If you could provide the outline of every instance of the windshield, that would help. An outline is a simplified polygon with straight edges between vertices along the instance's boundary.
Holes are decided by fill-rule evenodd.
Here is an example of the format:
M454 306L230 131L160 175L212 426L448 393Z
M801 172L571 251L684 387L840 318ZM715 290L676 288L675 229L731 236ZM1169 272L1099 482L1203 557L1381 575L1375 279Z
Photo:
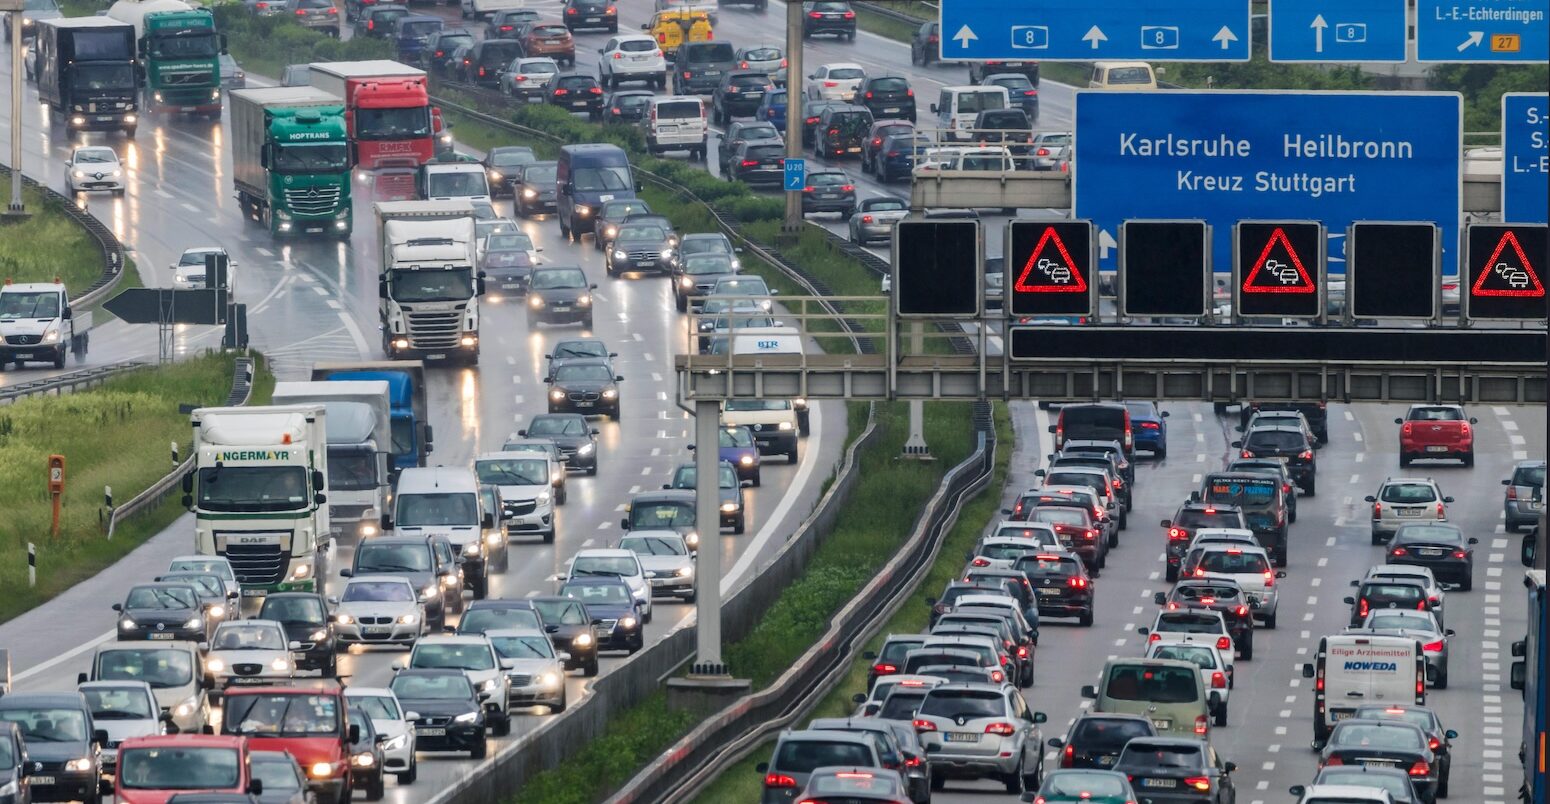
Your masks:
M196 607L196 598L192 590L184 587L155 587L144 586L133 588L128 595L124 607L130 609L190 609Z
M1170 744L1160 745L1150 744L1143 740L1127 745L1118 762L1128 768L1167 769L1194 769L1201 768L1204 760L1199 746Z
M601 167L579 168L574 171L572 178L576 190L581 192L604 191L630 191L633 187L628 167Z
M571 576L598 576L629 577L639 574L638 561L632 556L580 556L574 560L571 571Z
M370 718L382 720L396 720L401 718L401 714L397 705L393 698L382 696L357 696L351 695L346 697L350 706L360 711Z
M660 241L667 239L666 230L659 226L644 224L627 224L620 227L617 238L623 240Z
M1151 84L1151 77L1149 69L1144 67L1126 67L1110 69L1107 74L1107 81L1108 85L1127 84Z
M488 237L486 245L488 250L530 250L534 248L531 238L524 234L518 233L503 232L498 234L493 234Z
M145 681L155 688L179 687L191 683L193 664L191 654L187 651L172 649L117 649L103 651L98 657L96 676L100 680Z
M159 711L153 708L153 700L143 690L129 687L90 687L81 689L94 720L153 719ZM0 748L8 744L4 741L0 741Z
M285 694L253 694L249 695L227 695L221 732L229 734L271 736L312 736L338 734L341 728L336 696L328 695Z
M172 59L207 59L219 55L219 40L214 31L209 29L199 30L185 29L176 33L149 37L149 55L153 57Z
M630 550L640 555L657 556L682 556L687 555L688 551L682 538L677 537L647 536L627 536L620 540L619 548Z
M940 716L952 719L961 718L977 719L1003 716L1006 712L1006 704L1000 693L991 691L933 690L925 699L918 711L920 715Z
M1100 797L1124 797L1130 792L1117 776L1106 772L1061 771L1050 775L1038 792L1045 796L1074 796L1084 799L1092 799L1096 800Z
M467 676L449 673L432 675L402 674L394 677L389 687L401 701L408 699L470 700L475 696Z
M760 399L737 399L725 401L725 411L778 411L791 409L792 404L790 399L776 399L772 400Z
M1269 565L1264 555L1257 553L1251 553L1232 550L1204 552L1196 568L1209 572L1225 574L1242 574L1263 573L1269 571Z
M28 318L51 319L59 316L59 294L55 292L7 292L0 295L0 318Z
M285 624L322 625L326 619L321 601L311 597L279 597L271 596L266 598L259 614L259 618L272 620Z
M225 595L224 586L219 578L210 575L200 574L190 574L170 573L158 579L159 581L188 583L196 587L196 594L208 597L221 597Z
M598 583L572 582L564 585L561 590L562 595L580 600L587 604L598 604L618 606L630 605L632 597L627 587L618 583Z
M210 644L213 650L262 650L283 651L287 650L287 642L283 633L276 627L238 623L223 623L216 631Z
M76 151L73 160L77 165L84 164L112 164L118 161L115 153L109 149L97 148L84 148ZM198 264L203 265L202 257Z
M534 436L547 435L580 436L587 435L587 429L583 420L578 417L545 417L535 417L527 433Z
M1080 527L1086 527L1088 523L1086 509L1067 507L1038 507L1031 512L1030 521L1056 525L1062 525Z
M1077 572L1077 566L1075 561L1052 557L1034 556L1024 556L1016 560L1013 566L1015 570L1031 577L1056 577L1075 576Z
M961 92L958 96L957 114L973 114L981 111L1005 108L1005 92L986 92Z
M629 521L631 530L668 529L680 527L693 527L696 523L695 506L691 503L667 502L637 504L631 507Z
M569 364L559 366L554 373L554 380L558 383L572 382L589 383L613 383L613 375L607 366L598 364Z
M475 469L480 483L499 485L540 485L549 483L548 471L550 462L545 458L529 458L511 459L499 459L481 460L476 462Z
M456 525L468 526L479 524L478 501L475 493L407 493L398 498L394 523L398 527L414 527Z
M561 600L542 600L533 602L534 607L545 625L588 625L589 621L586 612L580 603Z
M1287 430L1256 430L1250 432L1244 443L1244 449L1251 451L1260 450L1282 450L1305 449L1307 445L1304 435L1300 432Z
M415 590L408 584L394 581L351 581L347 585L341 598L341 602L413 602L416 598Z
M587 287L587 281L585 275L578 269L552 269L536 271L531 275L530 283L532 288L540 290L555 289L578 289Z
M750 431L745 428L726 428L721 431L719 441L720 447L753 447L753 439Z
M927 690L919 689L904 689L900 688L893 691L888 694L879 710L877 717L890 720L911 720L926 696Z
M131 789L185 790L234 789L240 781L240 757L238 751L228 748L201 748L182 746L163 746L162 747L121 749L118 766L118 781L123 787Z
M329 449L326 487L331 490L370 490L378 487L377 476L378 461L375 453L343 449L339 450Z
M1414 791L1405 774L1390 775L1369 773L1364 766L1351 768L1332 767L1322 770L1317 779L1317 785L1348 785L1367 788L1380 788L1389 792L1395 802L1406 802L1414 800ZM1316 804L1348 802L1352 804L1369 804L1370 800L1331 799L1320 797Z
M393 544L373 543L368 541L357 548L354 572L361 574L376 572L430 572L433 566L428 545L415 544Z
M348 146L344 143L324 144L296 144L279 144L275 147L271 170L281 174L301 174L334 173L345 171L349 168Z
M1431 615L1426 612L1389 610L1391 611L1372 612L1365 623L1365 627L1377 629L1409 629L1429 631L1435 631L1436 627Z
M407 22L402 22L398 27L399 35L406 37L423 39L433 33L442 29L443 23L439 20L414 20Z
M1117 751L1134 738L1154 735L1153 729L1150 723L1144 720L1124 718L1097 718L1082 718L1073 729L1071 743L1097 750Z
M717 282L715 293L730 295L763 296L770 295L768 287L761 278L723 278Z
M1181 511L1175 521L1175 526L1182 527L1204 528L1208 527L1229 528L1239 528L1244 527L1239 510L1199 509L1186 509Z
M832 742L813 740L789 740L781 743L771 764L771 770L783 773L810 773L817 768L838 766L861 767L872 767L874 760L866 745L854 742Z
M414 649L411 666L418 668L471 670L476 671L494 669L496 664L489 648L481 644L442 644L422 642Z
M486 175L482 172L456 171L454 172L429 172L426 177L426 195L432 198L451 198L490 195Z
M1370 725L1355 721L1348 723L1342 723L1335 731L1330 741L1332 746L1409 750L1419 750L1423 737L1419 730L1398 726L1374 724Z
M199 499L198 506L202 511L219 512L272 512L302 510L308 506L308 481L306 469L299 466L219 466L202 468L198 472Z
M1190 703L1198 700L1199 676L1195 670L1175 667L1163 667L1136 664L1114 666L1104 694L1107 698L1125 701L1149 701L1155 703Z
M1546 480L1546 467L1541 465L1536 467L1521 467L1515 470L1511 483L1516 486L1536 487L1543 488Z
M553 658L554 654L551 644L547 638L541 635L529 635L525 636L506 636L492 637L491 640L497 653L504 659L538 659Z
M688 257L683 263L683 273L691 275L707 275L732 273L731 259L723 254L701 254Z
M1370 601L1419 601L1425 598L1425 591L1418 586L1406 584L1368 584L1363 587L1360 596Z
M1437 497L1431 486L1423 484L1392 484L1384 487L1379 497L1382 502L1403 503L1423 503L1436 501Z
M530 149L515 149L504 148L496 150L490 154L491 163L498 167L510 167L529 164L535 161L535 156Z
M1217 617L1205 614L1179 613L1165 613L1157 619L1153 630L1157 632L1212 634L1218 634L1223 633L1222 625Z
M535 164L524 167L520 176L520 181L525 184L535 184L550 185L549 189L553 189L552 185L557 181L557 167L552 163L546 164Z
M468 268L456 268L449 270L421 271L394 270L390 272L392 298L400 302L462 301L471 298L474 293L472 270Z
M552 357L557 359L562 358L585 358L590 357L607 358L609 354L606 345L600 341L563 341L556 345Z
M70 72L73 86L77 89L92 91L132 91L136 88L135 67L126 61L113 63L79 62L73 64Z
M1180 645L1166 645L1158 647L1150 654L1149 658L1177 660L1190 662L1204 669L1214 669L1217 665L1215 654L1213 648L1202 646Z
M85 742L89 738L85 713L79 709L59 708L18 708L0 710L0 721L17 723L25 742Z
M507 628L541 628L539 616L534 610L526 608L519 609L509 608L476 608L465 614L459 621L459 633L482 633L486 631Z
M1412 524L1402 526L1394 538L1405 541L1432 542L1449 545L1459 545L1465 540L1461 532L1454 528L1442 525L1420 525Z
M680 465L676 470L672 483L675 488L688 489L696 488L697 468L692 464ZM735 469L729 465L723 464L719 468L719 487L723 489L737 488L739 484Z
M271 752L262 752L265 758L253 757L250 766L250 774L252 778L261 782L266 795L271 791L299 791L303 784L295 760L288 755L278 754L270 758Z

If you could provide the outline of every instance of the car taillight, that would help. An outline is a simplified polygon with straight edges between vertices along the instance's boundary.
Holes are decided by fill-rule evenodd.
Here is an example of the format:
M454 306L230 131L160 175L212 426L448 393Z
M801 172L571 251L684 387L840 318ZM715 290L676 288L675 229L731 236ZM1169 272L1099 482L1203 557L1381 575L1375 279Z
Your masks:
M561 96L569 94L569 90L564 88L557 88L553 91L555 96Z
M682 76L685 79L689 79L693 76L691 71L683 71Z
M1027 646L1023 645L1017 648L1017 652L1018 658L1023 659L1027 658L1029 655L1029 651Z
M1195 777L1187 777L1184 781L1185 785L1199 791L1206 792L1211 789L1211 782L1209 777L1201 776Z
M1232 649L1232 642L1229 636L1220 636L1216 643L1216 647L1220 650L1226 651Z
M741 167L751 167L756 166L759 164L758 160L753 160L745 159L740 162Z
M1005 722L996 722L986 726L984 732L988 734L995 734L1003 736L1010 736L1016 733L1016 729L1012 724Z
M917 732L932 732L937 731L936 725L931 721L917 718L912 721L912 725Z
M576 15L578 12L578 10L574 8L566 8L566 15Z
M486 75L486 71L485 67L481 66L479 69L479 75L482 77Z
M1313 460L1313 454L1312 450L1305 450L1298 454L1298 458L1301 460Z
M514 30L514 26L508 25L503 25L498 27L501 32L508 32Z
M768 788L795 788L799 786L796 781L792 776L776 773L767 773L765 777L765 786Z
M809 13L809 17L815 19L822 19L822 14L816 11Z
M1148 643L1156 642L1161 640L1160 634L1154 632L1148 635Z
M1460 426L1460 430L1461 436L1465 437L1469 437L1471 432L1470 426L1467 422L1463 422Z
M606 7L604 13L607 14L617 14L617 6L610 6Z
M1442 651L1444 642L1441 640L1425 643L1423 646L1424 651L1437 652Z
M1439 501L1436 505L1436 513L1439 518L1445 517L1445 508L1444 503Z
M1068 580L1068 584L1071 588L1078 589L1084 589L1088 587L1089 583L1087 578L1083 577L1073 577Z
M1333 755L1323 762L1323 767L1338 766L1343 766L1344 764L1343 760L1337 755Z
M1391 550L1390 553L1391 556L1403 556L1409 554L1405 547L1396 547Z
M971 565L977 567L986 567L990 566L990 561L982 557L976 557L972 560Z
M332 15L337 15L338 9L335 7L330 6L326 11L327 14Z
M529 77L520 74L515 76L514 80L518 82L525 82Z
M1195 718L1194 733L1198 735L1206 735L1208 731L1208 718L1204 715L1200 715Z
M1372 518L1376 519L1381 518L1382 510L1382 506L1381 502L1375 502L1373 505Z
M840 188L842 192L854 192L854 185L846 184ZM1440 503L1439 506L1440 509Z
M933 35L928 35L927 40L928 44L937 44L939 41L939 36L935 34L931 34Z
M855 19L856 15L854 11L847 11L843 14L844 19L850 20Z
M1181 540L1189 538L1189 533L1181 528L1171 527L1168 531L1168 538L1171 540Z
M659 32L656 37L659 43L665 43L665 34Z
M1428 744L1430 749L1435 752L1441 747L1441 742L1437 738L1433 737L1428 739Z
M1412 423L1407 422L1402 425L1402 432L1401 430L1403 436L1410 436L1412 433L1413 427Z
M1063 750L1061 758L1061 767L1068 768L1072 767L1074 760L1074 747L1068 743Z
M1263 585L1267 588L1273 587L1275 582L1275 576L1273 570L1267 570L1263 573L1264 581Z
M617 60L622 60L623 56L623 52L616 52L611 57Z
M814 188L810 186L808 186L803 188L803 192L808 193L814 192Z
M991 678L994 683L1002 683L1005 679L1005 675L999 670L993 670L991 674Z
M815 116L806 118L804 122L808 125L812 125L816 124L819 120L819 118Z
M1422 611L1426 611L1430 605L1434 605L1430 601L1426 600L1421 600L1417 606L1417 610Z
M298 16L305 16L306 12L304 9L297 9L295 13Z
M1425 776L1429 774L1430 770L1429 764L1424 760L1417 760L1410 768L1408 772L1410 776Z
M591 87L589 90L590 93L596 95L601 95L604 91L599 87Z
M880 675L894 674L898 672L897 666L885 663L874 664L873 670Z
M1030 89L1023 92L1024 96L1037 96L1038 92L1036 89Z
M1242 449L1239 457L1246 458L1251 458L1255 457L1254 453L1247 449Z
M1239 605L1234 610L1235 615L1240 618L1249 616L1249 610L1247 606L1243 605Z
M1226 689L1226 678L1224 673L1220 671L1216 671L1212 672L1211 685L1213 689Z
M1506 493L1506 500L1517 500L1516 486L1508 486Z
M373 30L375 26L375 20L368 20L367 26L366 26L368 30Z
M864 97L869 100L873 98L873 94L871 91L867 91Z
M1462 559L1466 557L1465 551L1461 550L1455 550L1452 555L1453 557L1458 559Z
M439 58L444 57L444 51L438 50L434 52L434 57Z
M1366 617L1370 609L1368 601L1364 597L1358 599L1358 617L1362 619Z
M1146 421L1141 423L1142 429L1155 430L1159 430L1160 426L1157 422Z

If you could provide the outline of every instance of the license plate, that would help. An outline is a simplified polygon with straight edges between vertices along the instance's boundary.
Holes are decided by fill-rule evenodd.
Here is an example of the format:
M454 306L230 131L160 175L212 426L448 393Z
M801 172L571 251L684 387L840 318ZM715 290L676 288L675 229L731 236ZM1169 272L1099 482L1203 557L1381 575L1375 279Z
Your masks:
M569 312L571 308L568 306L563 306L557 305L550 308L555 312Z
M582 401L575 403L577 407L584 408L589 408L594 407L597 403L590 401Z
M1443 554L1443 550L1434 548L1424 548L1420 550L1421 555L1426 556L1439 556Z
M1353 713L1351 712L1334 712L1332 715L1332 720L1336 722L1350 718Z
M56 778L51 776L32 776L29 777L31 785L40 786L51 786L56 784Z
M519 289L523 287L523 283L519 281L511 281L507 282L501 282L501 289Z
M1173 721L1170 719L1153 719L1152 722L1155 728L1162 730L1171 729Z
M1432 446L1427 446L1426 451L1430 453L1442 453L1448 451L1448 447L1441 445L1436 445Z
M440 727L416 727L416 734L420 736L445 736L447 732L446 728Z
M947 732L944 736L945 742L978 742L980 738L979 733L967 732Z
M571 104L573 108L584 108L587 106L587 102L584 100L580 100L574 101Z
M446 355L441 353L435 354L427 355L427 359L434 360L438 360L445 359Z
M846 150L851 153L859 153L862 149L859 147L850 147Z
M601 17L586 17L583 21L590 23L597 23L601 21Z
M1397 763L1393 760L1362 760L1361 764L1366 767L1389 768L1396 767Z
M254 676L250 677L235 677L228 679L228 684L237 686L246 685L262 685L268 683L270 679L260 676Z
M901 107L888 107L883 109L883 113L897 113L901 111Z
M115 119L112 115L98 115L95 119L100 122L109 122Z
M1403 517L1414 517L1418 516L1422 513L1421 509L1397 509L1398 514Z
M34 353L17 353L13 356L15 360L16 359L34 359Z
M363 629L364 633L369 634L386 634L390 632L390 628L387 626L365 626Z
M261 597L265 595L265 590L260 588L243 588L241 592L242 597Z
M1147 788L1177 788L1177 780L1172 779L1147 778L1142 780L1142 787Z
M717 76L721 74L721 70L706 70L704 73L705 76Z
M1061 590L1057 588L1040 588L1037 593L1041 596L1049 596L1051 597L1059 595Z
M1290 459L1289 456L1275 456L1275 460L1283 464L1288 464Z
M161 632L154 632L147 635L148 638L152 640L172 640L175 635L171 633Z

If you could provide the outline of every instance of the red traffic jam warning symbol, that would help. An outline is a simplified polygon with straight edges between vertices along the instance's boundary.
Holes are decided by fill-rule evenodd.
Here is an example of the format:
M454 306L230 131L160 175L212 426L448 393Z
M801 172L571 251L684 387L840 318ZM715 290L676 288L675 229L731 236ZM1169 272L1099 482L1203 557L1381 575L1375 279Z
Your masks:
M1514 231L1508 230L1503 235L1483 265L1479 267L1479 275L1471 289L1471 295L1477 297L1544 297L1546 293L1544 286L1536 270L1530 263ZM1506 248L1510 243L1511 251Z
M1302 261L1282 228L1276 226L1242 285L1242 293L1309 294L1316 292L1315 284L1307 272Z
M1087 293L1089 289L1081 267L1076 264L1059 234L1054 227L1046 227L1014 284L1014 292L1049 293Z

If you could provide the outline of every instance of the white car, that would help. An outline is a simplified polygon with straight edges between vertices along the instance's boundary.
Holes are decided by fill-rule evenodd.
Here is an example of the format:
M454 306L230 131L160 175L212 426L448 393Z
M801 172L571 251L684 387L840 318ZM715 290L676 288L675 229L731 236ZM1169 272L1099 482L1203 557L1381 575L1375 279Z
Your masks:
M358 710L370 720L377 733L386 737L382 744L384 755L384 770L395 774L400 785L412 784L417 780L416 737L412 722L419 713L405 713L394 692L387 688L361 687L346 686L344 692L348 705Z
M175 273L175 281L177 289L206 289L206 256L210 254L227 255L228 274L227 283L229 292L234 290L234 270L236 263L232 261L224 248L219 246L204 246L186 249L175 264L169 266Z
M1267 629L1276 629L1279 592L1275 580L1286 577L1285 570L1274 570L1267 552L1259 547L1220 545L1208 545L1194 550L1186 555L1185 566L1191 577L1224 578L1236 581L1249 600L1255 618L1263 621Z
M484 635L430 635L419 641L412 650L405 666L416 669L450 669L462 671L476 690L486 710L487 720L494 735L503 737L511 732L509 682L490 639Z
M507 437L501 449L502 452L521 453L538 453L544 456L549 463L549 470L554 486L555 504L563 506L566 502L566 480L567 474L564 461L553 441L534 439L524 439L514 434Z
M219 556L194 555L175 556L169 563L168 572L196 572L216 575L221 578L228 597L241 596L241 588L230 563L227 558Z
M1011 569L1017 559L1043 551L1061 549L1052 529L1044 530L1032 528L1025 529L1032 534L1036 534L1035 538L1006 537L996 536L983 538L975 545L968 562L969 566L977 568Z
M821 64L808 78L810 82L806 84L806 93L810 99L852 101L860 85L866 78L866 71L861 65L854 63Z
M508 682L510 704L513 708L529 706L547 706L551 713L559 714L567 708L567 698L565 664L570 658L568 653L556 650L549 635L538 629L494 629L485 633L494 647Z
M261 686L292 678L295 668L290 651L300 649L300 643L288 641L283 625L276 621L254 619L250 620L222 622L217 626L210 640L210 647L205 660L206 669L219 691L234 686Z
M943 677L921 674L891 674L878 678L868 695L857 693L852 699L858 706L855 715L868 717L876 715L888 695L897 688L911 688L928 689L948 682Z
M329 598L328 602L332 607L337 641L347 644L382 644L410 646L418 640L425 627L424 605L415 586L402 576L386 575L362 575L350 578L339 596Z
M690 604L696 601L695 571L697 551L691 549L682 535L672 529L631 531L621 538L618 547L635 553L645 572L653 596L675 596Z
M480 483L499 487L503 508L502 515L511 534L534 533L541 535L545 543L553 543L556 533L555 496L552 460L548 456L535 452L504 451L481 455L475 460L474 469Z
M116 681L92 681L79 684L78 689L83 696L92 715L93 727L107 732L108 740L102 746L103 771L112 774L116 760L116 747L128 738L161 735L166 731L154 691L145 681Z
M599 51L599 82L606 89L617 89L623 81L642 81L659 89L665 89L667 80L667 65L665 57L654 37L642 34L621 34L610 38Z
M1138 633L1147 637L1149 649L1152 644L1206 644L1215 646L1220 652L1230 671L1235 657L1235 646L1221 612L1209 609L1189 608L1177 610L1164 609L1157 613L1152 626L1137 629Z
M548 57L525 57L514 59L498 77L501 87L512 96L523 99L542 98L547 91L549 85L560 72L559 66L555 59Z
M1224 660L1224 653L1211 644L1164 643L1160 642L1149 644L1145 658L1177 660L1191 662L1199 668L1203 686L1207 691L1211 716L1215 726L1228 726L1227 708L1233 683L1231 660Z
M76 147L65 165L67 191L72 194L95 191L110 191L116 196L122 196L125 191L125 172L117 154L112 148L101 146Z
M1191 551L1200 546L1207 545L1225 545L1245 547L1263 547L1258 539L1251 530L1240 528L1202 528L1197 530L1187 549Z
M650 623L653 615L652 592L639 558L633 551L621 549L584 549L576 553L568 563L565 574L555 580L564 582L576 577L618 577L628 585L635 600L641 609L643 622Z

